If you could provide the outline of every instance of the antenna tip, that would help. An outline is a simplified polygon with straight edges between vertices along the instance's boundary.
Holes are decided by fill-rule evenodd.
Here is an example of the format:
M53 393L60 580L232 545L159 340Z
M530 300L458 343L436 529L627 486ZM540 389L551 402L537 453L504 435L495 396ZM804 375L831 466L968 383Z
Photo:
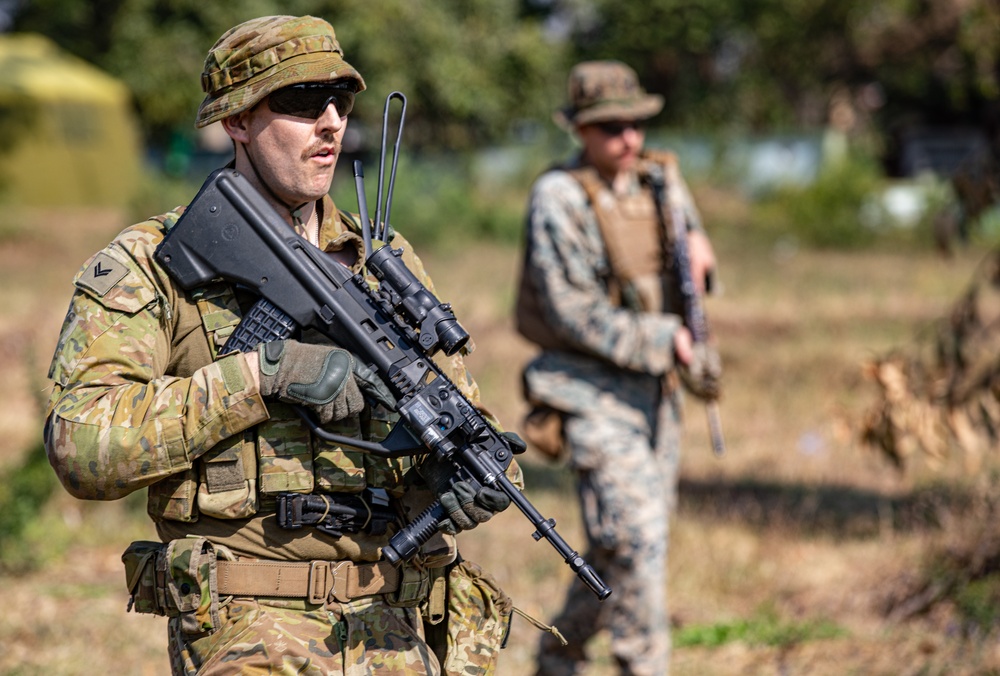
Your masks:
M353 171L355 177L363 177L363 166L361 160L353 160Z

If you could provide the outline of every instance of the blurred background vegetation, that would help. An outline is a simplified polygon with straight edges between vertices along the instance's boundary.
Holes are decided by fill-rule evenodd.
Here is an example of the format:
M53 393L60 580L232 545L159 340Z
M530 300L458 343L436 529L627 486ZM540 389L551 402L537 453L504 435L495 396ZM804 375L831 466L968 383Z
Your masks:
M396 89L408 95L404 148L410 166L401 177L396 214L407 214L407 231L415 240L453 238L440 217L442 203L469 216L465 234L516 239L520 221L518 200L506 200L507 187L522 191L533 175L571 148L571 142L550 123L551 112L563 103L567 68L580 59L618 58L634 66L647 87L666 96L665 110L652 122L650 145L676 144L688 177L741 188L760 206L761 236L790 237L798 244L832 247L861 247L903 227L929 243L937 226L939 243L955 234L995 236L992 180L1000 143L1000 7L989 0L743 0L478 0L382 0L249 0L238 3L209 3L192 0L5 0L0 6L9 34L38 33L126 84L136 116L145 167L127 191L135 219L184 203L209 170L224 162L228 144L217 134L196 134L191 120L202 97L198 81L207 49L221 33L242 20L266 14L312 14L331 20L350 61L357 65L371 87L356 108L346 149L374 163L381 130L384 96ZM24 139L24 108L37 100L0 93L0 157ZM964 170L989 195L986 206L963 201L950 182ZM353 187L341 179L335 192L354 205Z

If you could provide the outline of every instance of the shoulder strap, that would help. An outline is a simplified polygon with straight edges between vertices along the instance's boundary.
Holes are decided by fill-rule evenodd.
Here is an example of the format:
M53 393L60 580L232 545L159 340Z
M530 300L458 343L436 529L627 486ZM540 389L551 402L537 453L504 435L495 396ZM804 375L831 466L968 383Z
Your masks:
M590 166L586 166L566 170L578 182L587 196L595 216L608 257L613 276L618 279L625 268L628 252L618 245L620 238L615 237L612 228L612 216L601 206L599 197L603 182L595 168Z
M638 170L640 181L645 185L649 187L652 192L658 220L660 225L664 256L669 258L675 237L674 231L673 214L668 202L668 196L676 167L676 156L666 151L644 151L640 159Z
M640 156L640 163L653 163L661 165L672 166L676 167L677 163L677 158L676 154L670 151L659 149L644 149Z
M633 244L632 239L617 232L614 228L614 216L600 204L599 195L605 184L594 167L582 167L567 170L580 184L590 201L604 243L612 273L616 279L627 279L629 270L633 267L630 262L635 253L629 249ZM669 224L664 218L669 212L656 204L658 241L662 252L664 269L671 240ZM651 169L648 165L652 158L644 153L639 168L640 181L648 187L652 187L649 178ZM663 162L676 162L672 153L662 153ZM658 192L654 189L653 194L655 200ZM660 168L661 175L665 172Z

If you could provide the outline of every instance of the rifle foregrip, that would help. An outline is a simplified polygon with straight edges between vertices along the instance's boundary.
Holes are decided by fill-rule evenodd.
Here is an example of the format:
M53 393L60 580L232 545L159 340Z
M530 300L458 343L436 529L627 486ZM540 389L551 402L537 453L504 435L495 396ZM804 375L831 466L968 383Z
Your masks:
M226 342L221 353L246 352L254 350L258 345L290 337L298 328L296 322L286 313L266 299L261 297L251 308Z
M382 550L384 558L394 565L401 561L407 561L415 555L423 544L427 542L438 529L438 524L447 515L444 507L440 501L436 501L405 527L394 535Z

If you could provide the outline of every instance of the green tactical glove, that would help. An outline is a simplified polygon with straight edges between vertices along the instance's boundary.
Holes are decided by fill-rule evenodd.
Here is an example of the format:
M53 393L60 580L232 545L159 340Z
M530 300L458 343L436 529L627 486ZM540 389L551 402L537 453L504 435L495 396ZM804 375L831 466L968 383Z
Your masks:
M353 375L360 390L371 403L381 405L391 411L395 411L398 403L388 387L376 372L354 358Z
M376 374L360 363L350 352L334 346L305 343L294 340L268 342L259 346L260 390L263 397L272 397L283 402L307 407L317 414L320 425L358 414L364 407L364 394L391 409L395 408L395 401L385 385Z
M680 376L685 386L694 396L710 401L718 399L721 389L722 363L718 351L712 346L706 343L695 343L693 347L694 356L689 364L680 366Z
M439 524L439 529L453 535L463 530L469 530L489 520L493 515L506 509L510 504L510 497L501 490L481 485L476 491L476 482L462 480L454 483L449 490L439 495L440 501L450 516Z

